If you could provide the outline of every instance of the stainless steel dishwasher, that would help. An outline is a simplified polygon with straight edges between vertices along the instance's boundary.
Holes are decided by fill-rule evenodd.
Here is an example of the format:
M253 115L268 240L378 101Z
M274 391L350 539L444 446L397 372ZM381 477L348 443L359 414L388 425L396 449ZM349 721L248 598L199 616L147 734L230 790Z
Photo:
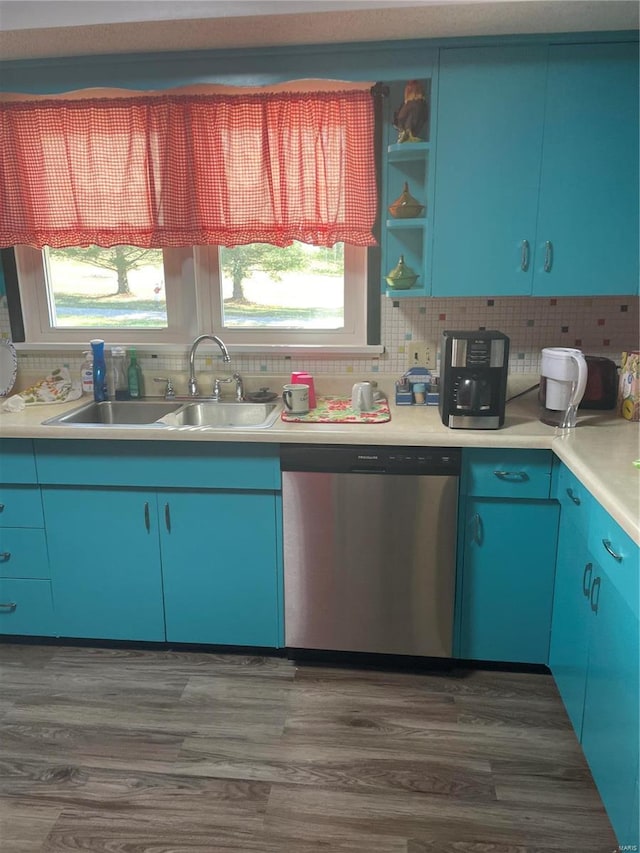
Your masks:
M460 450L445 448L388 448L360 446L283 445L281 449L284 543L285 645L290 649L330 650L438 657L451 657L455 575L456 529Z

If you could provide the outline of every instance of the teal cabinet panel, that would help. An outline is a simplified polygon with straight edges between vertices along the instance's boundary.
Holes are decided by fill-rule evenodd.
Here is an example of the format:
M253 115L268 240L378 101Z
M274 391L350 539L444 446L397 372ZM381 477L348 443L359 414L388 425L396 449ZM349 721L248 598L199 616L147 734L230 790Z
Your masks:
M614 587L618 590L636 618L640 616L640 549L613 519L601 505L596 503L593 510L588 538L589 549L608 576Z
M79 441L55 439L35 441L40 484L62 485L67 484L109 486L131 486L143 488L169 487L184 488L263 489L272 490L280 488L280 475L278 447L249 443L205 442L126 441Z
M155 493L139 490L44 487L43 499L56 619L60 635L70 637L162 641L165 637L157 518Z
M21 579L0 577L0 635L57 636L52 599L51 585L48 580Z
M498 448L482 449L473 448L463 450L463 467L461 489L464 494L491 497L526 499L538 498L543 499L550 498L553 454L547 450L509 449Z
M0 577L31 578L49 578L49 565L47 547L44 530L40 529L16 528L0 528Z
M40 491L37 486L23 485L0 485L0 527L15 527L38 528L44 527Z
M584 533L570 520L566 520L563 511L559 532L549 659L549 665L577 738L581 738L587 673L591 614L589 599L593 577L593 565L586 547Z
M440 60L436 150L433 260L431 293L435 296L526 295L531 294L543 129L547 47L542 44L525 47L486 47L442 49Z
M557 473L551 495L556 498L560 505L563 524L571 524L578 528L584 540L587 538L591 516L594 511L595 503L591 495L572 471L565 465L557 461L555 467Z
M158 493L167 641L274 647L279 646L276 522L276 501L274 495L255 492L234 493L224 492Z
M637 294L639 273L638 75L638 44L552 45L549 49L549 67L533 290L534 295L615 294Z
M639 736L640 723L639 710L639 621L600 566L594 562L595 578L591 596L593 624L589 649L589 669L587 682L582 733L582 746L594 779L622 849L627 845L637 843L637 838L628 838L630 816L634 809L635 782L638 776Z
M466 498L459 656L467 659L546 664L548 660L556 550L558 507L555 502L518 500L506 501L487 498Z
M34 484L38 482L32 441L27 439L2 438L0 442L0 481L4 483L27 483Z

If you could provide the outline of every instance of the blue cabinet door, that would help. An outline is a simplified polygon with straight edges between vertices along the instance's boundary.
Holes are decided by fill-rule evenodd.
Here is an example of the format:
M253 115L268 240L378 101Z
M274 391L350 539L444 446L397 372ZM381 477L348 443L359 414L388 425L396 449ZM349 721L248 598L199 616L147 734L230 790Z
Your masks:
M542 143L547 46L447 49L441 51L439 77L432 283L433 296L527 295L531 293Z
M548 659L555 563L558 516L557 503L548 501L507 501L477 498L467 498L462 590L460 657L469 659L546 664Z
M593 563L584 543L585 537L578 527L569 521L564 521L560 527L558 544L549 663L560 694L578 739L581 738L588 660L589 633L591 625L591 614L589 599L593 577Z
M161 537L162 567L164 586L167 641L179 642L275 647L279 645L276 525L276 498L273 493L220 491L216 492L158 492Z
M619 294L637 293L639 273L638 164L638 44L583 44L550 46L546 113L533 291L534 295Z
M628 838L630 817L634 812L635 785L638 775L639 733L640 722L638 713L639 689L639 621L599 564L594 562L594 580L592 585L591 602L597 610L592 610L592 624L589 648L589 662L582 732L582 746L596 784L622 849L635 849L631 845L638 844L638 836Z
M44 487L42 491L56 623L59 635L69 637L161 641L165 639L158 532L155 493L137 490L60 487Z

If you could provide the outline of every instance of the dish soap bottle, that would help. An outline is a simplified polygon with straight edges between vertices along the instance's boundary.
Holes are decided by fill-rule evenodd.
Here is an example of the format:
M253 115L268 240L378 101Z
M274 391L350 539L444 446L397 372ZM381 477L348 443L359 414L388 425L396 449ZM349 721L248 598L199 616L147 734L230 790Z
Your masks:
M126 364L126 350L122 347L113 347L111 351L111 357L113 385L112 391L115 400L125 400L129 399L129 395Z
M85 360L81 368L81 382L82 392L93 396L93 356L91 351L85 351L83 354Z
M139 399L144 396L144 391L143 376L141 368L137 361L137 357L135 349L129 350L130 361L128 371L128 388L130 399Z
M93 393L95 402L103 402L108 399L107 380L107 373L104 352L104 340L100 339L94 339L90 341L93 355Z

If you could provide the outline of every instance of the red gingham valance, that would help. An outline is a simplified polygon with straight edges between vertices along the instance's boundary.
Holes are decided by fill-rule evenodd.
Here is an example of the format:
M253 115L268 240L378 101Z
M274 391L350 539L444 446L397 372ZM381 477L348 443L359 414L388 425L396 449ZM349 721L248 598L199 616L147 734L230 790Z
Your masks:
M0 247L21 244L52 247L127 244L148 247L173 247L209 244L232 246L261 241L284 247L294 240L327 247L341 241L362 247L376 244L372 234L376 212L373 95L361 91L289 92L230 95L149 95L117 98L17 100L0 103Z

